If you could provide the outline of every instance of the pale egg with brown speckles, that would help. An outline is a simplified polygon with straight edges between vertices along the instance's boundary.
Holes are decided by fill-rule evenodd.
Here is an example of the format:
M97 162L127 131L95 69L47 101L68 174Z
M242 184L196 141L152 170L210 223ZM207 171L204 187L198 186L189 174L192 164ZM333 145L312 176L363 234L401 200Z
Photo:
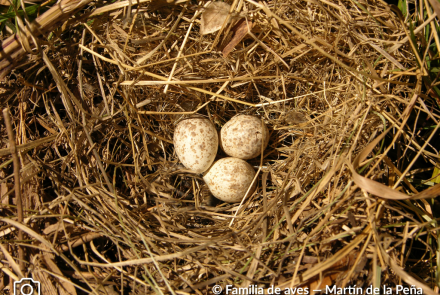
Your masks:
M201 173L207 170L211 165L215 159L218 148L218 134L213 124L208 119L202 118L190 118L182 121L176 126L173 139L175 150L179 159L185 167L196 173Z
M253 180L255 173L254 168L244 160L232 157L217 160L206 173L203 177L211 192L215 197L225 202L233 203L236 202L241 202ZM256 183L254 183L248 195L252 194L256 187Z
M260 155L262 146L263 144L263 150L267 147L269 139L269 134L268 129L262 120L257 117L250 115L238 115L229 120L222 128L220 134L220 141L221 147L227 155L242 159L251 159Z

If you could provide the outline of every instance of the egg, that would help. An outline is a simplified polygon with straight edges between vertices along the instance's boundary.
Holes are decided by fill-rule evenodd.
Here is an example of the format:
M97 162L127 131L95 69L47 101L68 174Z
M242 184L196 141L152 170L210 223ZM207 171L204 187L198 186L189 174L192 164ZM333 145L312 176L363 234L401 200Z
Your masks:
M215 197L223 201L231 203L237 202L241 202L247 191L255 175L255 171L251 165L244 160L232 157L228 157L216 161L203 177L211 192ZM255 182L250 190L250 194L255 190L256 184Z
M263 144L263 150L266 148L269 140L269 133L265 124L257 117L249 115L239 115L234 117L223 126L220 133L220 141L221 147L227 155L242 159L250 159L259 156L261 152L261 147Z
M176 126L173 139L175 150L179 159L185 167L196 173L201 173L207 170L212 164L216 156L218 148L218 134L213 124L207 119L198 117L196 118L190 118L182 121Z

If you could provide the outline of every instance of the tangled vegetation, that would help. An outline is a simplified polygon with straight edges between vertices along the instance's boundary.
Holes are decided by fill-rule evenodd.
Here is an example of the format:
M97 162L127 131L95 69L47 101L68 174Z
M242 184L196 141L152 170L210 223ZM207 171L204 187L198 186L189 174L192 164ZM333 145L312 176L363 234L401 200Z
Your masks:
M0 101L5 120L1 124L0 288L12 294L13 281L29 277L41 282L41 294L213 294L213 286L250 288L255 294L260 289L306 288L312 294L328 285L340 288L386 288L394 293L400 288L413 286L414 293L438 294L440 259L438 230L439 152L438 25L436 1L400 2L398 8L377 0L260 1L246 0L225 1L233 7L218 31L209 33L206 22L201 33L201 15L207 11L207 1L172 0L100 2L65 0L34 6L15 1L0 21L3 36L0 66ZM257 189L241 203L222 203L211 195L200 174L192 173L179 162L173 146L174 126L183 119L196 115L208 118L218 130L236 114L250 114L261 118L269 128L269 145L259 157L247 161L257 170ZM216 159L227 156L220 149Z

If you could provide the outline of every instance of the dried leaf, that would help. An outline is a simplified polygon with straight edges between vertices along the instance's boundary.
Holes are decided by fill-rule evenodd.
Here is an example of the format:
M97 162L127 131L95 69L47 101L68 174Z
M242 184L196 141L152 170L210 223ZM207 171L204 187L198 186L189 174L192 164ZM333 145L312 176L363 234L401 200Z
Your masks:
M253 25L252 22L242 19L236 24L232 30L234 32L235 32L232 38L228 44L225 47L222 52L224 57L227 57L228 55L242 39L246 36L247 32L251 30Z
M303 123L307 121L307 117L303 114L299 112L295 111L289 111L286 115L285 119L286 123L291 124L298 124Z
M48 226L43 230L43 234L48 235L56 231L63 231L63 227L60 222L56 222L58 223L52 224ZM71 227L71 225L64 222L65 223L65 227Z
M54 140L57 136L58 135L52 135L47 137L41 138L40 139L16 146L18 151L20 152L28 150L36 147L40 145ZM10 154L11 153L9 148L3 148L5 149L0 149L0 156L5 156Z
M364 229L363 234L358 236L342 249L326 260L316 265L302 273L301 278L297 277L293 283L293 285L303 285L301 282L311 279L317 276L327 270L333 271L347 269L352 265L355 258L358 253L355 249L366 237L365 233L367 233L370 229L369 225ZM289 287L291 284L291 279L285 282L278 285L277 287L282 288Z
M438 294L437 292L433 291L430 287L415 279L414 277L410 275L403 269L398 265L396 263L386 252L382 247L379 247L382 254L384 258L393 271L404 281L409 285L413 286L416 288L420 288L423 290L423 294L429 295L433 295Z
M58 266L54 263L53 258L53 254L45 253L44 252L43 257L45 262L48 268L54 273L62 277L64 276ZM76 295L77 293L75 287L71 284L65 281L60 280L58 290L60 295Z
M48 248L54 252L57 253L57 252L49 241L48 241L29 227L9 218L0 218L0 221L11 225L23 231L40 242Z
M219 2L213 2L208 5L205 9L201 16L201 31L200 29L202 35L213 33L221 29L228 15L230 9L230 5L226 3L218 1Z
M24 276L20 269L18 265L5 247L1 244L0 245L0 249L11 267L19 278L23 278Z
M440 17L440 3L436 0L429 0L429 2L431 5L434 11L437 15L437 17Z
M58 294L55 284L51 279L51 276L37 268L35 268L34 271L33 276L34 280L39 281L41 285L41 294Z
M368 178L364 177L360 175L354 170L352 165L350 163L348 166L352 172L352 176L355 183L361 188L365 190L373 195L386 199L402 200L411 198L406 194L402 193L387 186Z
M411 197L413 199L421 199L434 198L440 195L440 184L438 184L425 190Z
M42 270L42 256L39 254L33 257L32 258L32 263L34 267L32 275L33 279L40 282L41 289L40 290L40 294L58 294L57 289L55 285L55 282L50 275Z
M112 285L108 285L106 286L102 287L97 291L101 294L110 295L118 295L121 293L116 292L114 286ZM105 290L102 290L103 289Z
M310 290L310 294L312 295L316 293L321 293L317 290L326 290L327 285L328 286L332 286L340 274L341 273L330 273L330 274L323 277L322 276L322 281L318 276L318 278L305 285L302 287L306 287Z
M7 195L7 194L9 190L8 186L6 182L2 182L0 185L0 191L1 203L0 203L2 207L9 205L9 195ZM3 179L7 176L6 175L4 171L0 171L0 178Z
M412 196L402 193L389 187L385 185L368 178L362 176L357 173L355 169L359 168L361 162L371 153L374 148L384 137L392 128L389 128L364 148L362 152L354 159L353 164L347 163L347 167L348 166L352 173L354 182L361 188L374 195L386 199L393 199L397 200L412 199L419 199L434 198L440 195L440 184L434 186L430 188Z

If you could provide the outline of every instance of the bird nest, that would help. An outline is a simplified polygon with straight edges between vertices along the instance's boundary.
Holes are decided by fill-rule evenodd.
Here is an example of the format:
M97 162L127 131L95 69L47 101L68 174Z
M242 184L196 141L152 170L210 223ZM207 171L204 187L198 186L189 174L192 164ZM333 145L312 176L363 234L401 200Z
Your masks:
M194 294L231 293L233 287L255 293L273 288L307 288L311 295L327 286L367 288L371 286L394 289L408 284L431 295L434 284L435 256L429 239L436 240L434 203L424 199L435 197L435 191L416 186L408 179L439 157L430 143L432 128L416 135L413 128L419 121L434 122L440 118L434 99L421 93L424 73L412 51L411 34L400 15L383 2L370 0L346 1L226 1L228 5L210 6L208 1L123 1L105 5L96 1L50 32L33 33L29 42L37 48L22 64L16 65L3 84L2 107L9 106L17 143L22 195L23 222L17 222L12 159L6 129L2 124L2 231L4 263L12 269L2 275L4 285L24 276L42 282L42 294L88 294L148 294L153 293ZM260 156L248 161L257 171L257 189L240 203L224 203L212 197L201 175L193 173L179 162L172 142L176 123L195 114L209 119L218 130L236 114L255 115L263 120L271 133L268 146ZM22 248L24 261L22 271L14 260ZM216 159L227 157L220 149Z

